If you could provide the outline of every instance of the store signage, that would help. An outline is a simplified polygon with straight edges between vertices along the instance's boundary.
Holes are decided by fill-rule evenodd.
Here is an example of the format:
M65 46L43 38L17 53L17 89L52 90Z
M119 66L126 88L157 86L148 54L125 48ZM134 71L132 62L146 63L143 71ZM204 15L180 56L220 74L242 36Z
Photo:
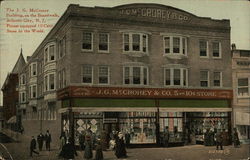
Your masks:
M107 87L90 87L72 86L66 88L62 90L59 90L57 94L59 99L63 98L72 97L91 97L96 98L94 97L122 98L191 98L212 99L231 99L233 94L232 95L232 90L226 90L204 89L182 89L160 88L129 88Z
M141 17L145 17L158 18L164 20L178 20L185 21L189 20L189 17L183 14L178 13L170 10L157 8L127 8L125 9L121 9L120 12L121 15L134 16Z

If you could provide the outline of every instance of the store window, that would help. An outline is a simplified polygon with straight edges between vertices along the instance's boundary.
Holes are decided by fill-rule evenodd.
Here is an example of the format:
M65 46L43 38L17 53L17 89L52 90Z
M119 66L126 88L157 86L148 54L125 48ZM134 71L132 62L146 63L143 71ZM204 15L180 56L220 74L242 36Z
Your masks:
M92 51L93 49L93 34L90 32L83 32L82 37L83 35L82 44L82 50L88 51Z
M124 84L137 85L147 85L148 83L148 68L144 66L126 66L126 68L125 66L123 70L124 76Z
M109 34L107 33L100 33L99 36L99 49L98 47L99 52L108 52L109 50Z
M123 36L123 51L126 52L140 52L147 53L148 51L148 35L143 33L124 33Z
M221 43L217 42L212 42L212 53L214 58L220 58L221 56Z
M156 132L155 119L155 112L128 112L125 117L120 119L120 128L123 133L129 132L131 138L130 143L133 144L153 143L156 143L156 135L155 130Z
M204 40L200 40L199 42L200 56L201 57L208 57L208 42Z
M99 66L98 71L98 76L99 84L109 84L109 67L107 66Z
M93 66L91 65L83 65L82 68L82 83L91 84L93 83Z
M249 87L250 89L249 83L249 79L247 78L238 78L238 96L249 96L250 95L249 92Z
M48 45L47 45L44 50L44 60L45 64L49 62L51 62L55 61L56 57L55 58L56 53L55 48L55 44L53 43Z
M213 76L214 74L213 80L215 88L216 87L221 87L222 85L222 79L221 81L222 77L222 72L214 72Z
M242 50L240 52L240 57L250 57L250 51L248 51L244 50L246 51Z
M187 55L187 39L186 37L178 36L164 36L164 51L165 55Z
M203 87L209 87L209 71L200 71L200 86Z
M183 68L165 68L165 78L164 83L165 81L165 86L187 86L187 84L188 74L187 69Z

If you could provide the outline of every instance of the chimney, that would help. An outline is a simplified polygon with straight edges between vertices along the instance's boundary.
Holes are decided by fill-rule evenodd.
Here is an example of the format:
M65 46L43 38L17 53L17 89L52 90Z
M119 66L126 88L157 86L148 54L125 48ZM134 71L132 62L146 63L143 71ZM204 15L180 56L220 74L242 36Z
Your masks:
M31 56L27 56L27 62L30 60Z
M236 44L234 43L230 46L232 47L232 51L235 51L236 49Z

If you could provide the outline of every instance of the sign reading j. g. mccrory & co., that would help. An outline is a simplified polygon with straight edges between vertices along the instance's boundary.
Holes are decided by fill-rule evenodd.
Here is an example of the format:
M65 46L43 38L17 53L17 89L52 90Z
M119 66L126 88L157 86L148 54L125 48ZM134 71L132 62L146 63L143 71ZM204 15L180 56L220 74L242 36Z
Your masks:
M188 16L181 13L176 12L172 10L157 8L146 8L141 7L143 8L130 8L120 9L120 14L123 15L133 16L142 17L147 17L158 18L164 20L175 20L188 21L190 18Z

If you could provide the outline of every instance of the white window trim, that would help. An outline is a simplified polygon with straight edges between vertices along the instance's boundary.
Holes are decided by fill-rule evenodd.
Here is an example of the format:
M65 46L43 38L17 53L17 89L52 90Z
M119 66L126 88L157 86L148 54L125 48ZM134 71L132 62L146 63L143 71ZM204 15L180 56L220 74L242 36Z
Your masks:
M103 85L109 85L110 83L110 67L109 66L101 65L99 66L98 65L98 80L98 84ZM99 76L100 70L99 71L100 68L99 67L103 67L101 66L104 66L108 68L108 76L107 74L108 78L108 83L99 83L99 78L100 74Z
M213 87L215 87L218 88L223 86L223 83L222 83L222 72L221 71L215 71L213 72L214 75L214 72L220 72L220 86L214 86L214 79L213 79ZM214 77L213 77L214 78Z
M94 47L93 42L94 36L93 32L89 31L82 31L82 32L81 36L82 34L81 39L81 51L86 52L93 52L93 45ZM83 34L86 33L91 33L91 49L83 49L82 45L83 43Z
M176 56L187 56L187 41L188 41L186 36L176 35L164 35L163 38L163 56L169 56L167 55ZM180 39L180 47L179 45L180 52L178 53L173 53L173 38L176 37ZM166 46L165 43L165 38L168 37L169 37L170 44L169 48L170 46L169 50L170 48L170 53L165 53ZM183 55L183 38L185 41L185 52Z
M108 33L98 33L98 52L101 53L109 53L110 49L110 34ZM107 34L108 42L107 41L108 49L109 50L101 50L99 49L100 39L100 34Z
M219 57L214 57L212 52L212 58L215 59L221 59L222 57L222 51L221 42L215 41L211 42L214 43L215 42L219 43ZM213 53L213 49L212 47L212 51Z
M238 77L237 80L237 93L236 93L238 98L249 98L250 96L250 78L246 77ZM238 82L239 79L243 79L246 78L248 79L248 95L245 96L239 95L238 90L239 89ZM240 87L243 88L247 88L247 86L243 86L245 87Z
M58 49L59 47L58 51L59 49L58 54L58 59L59 59L63 58L66 54L66 35L64 36L60 39L59 43L58 47L59 45ZM61 50L63 54L62 53L62 57L60 54ZM62 41L62 47L60 43L60 41L61 43ZM64 51L64 47L63 46L65 45L65 49ZM65 39L65 44L64 43L63 45L64 42Z
M32 77L36 77L38 75L37 70L37 62L33 62L29 65L29 69L30 79ZM33 64L36 64L36 68L35 69L36 73L34 76L33 73L34 71Z
M208 76L207 74L208 77L207 82L208 80L208 86L204 87L203 85L202 87L200 83L200 87L205 88L211 87L210 86L210 71L208 70L200 70L200 72L203 71L207 71ZM201 80L200 78L199 82L199 84Z
M38 96L37 88L38 90L37 85L38 84L34 84L29 86L30 87L29 92L30 90L30 98L32 99L33 98L37 98ZM36 96L36 97L33 96L33 86L36 86L36 92L35 90Z
M22 85L26 85L26 74L24 73L20 75L20 87ZM24 79L24 84L23 82Z
M188 87L188 69L186 68L174 68L164 67L164 85L165 87ZM174 69L180 69L180 85L174 85ZM166 69L169 69L170 71L170 85L166 85ZM183 75L185 69L186 71L186 85L184 86L184 82Z
M123 53L139 53L148 54L149 52L149 46L148 44L149 34L141 32L123 32L123 37L122 35L123 41L122 39L123 43ZM133 51L133 46L132 35L134 34L139 34L140 36L140 50L138 51ZM125 51L124 46L125 42L124 41L124 35L127 34L129 35L129 50L127 51ZM146 52L143 52L143 38L144 34L146 37Z
M52 62L55 62L57 58L56 56L57 54L56 55L57 51L56 43L54 42L52 42L48 44L44 47L44 63L45 65ZM54 45L54 60L50 60L50 46L51 46ZM47 60L47 62L45 62L45 55L46 57L45 53L46 47L48 49Z
M84 83L83 80L83 66L85 65L81 65L81 82L82 84L91 85L93 84L94 72L93 74L94 70L93 67L94 69L93 65L88 65L91 66L91 72L92 76L91 77L91 83ZM86 65L87 65L87 64L86 63Z
M200 42L201 41L206 41L206 56L201 56L200 54L200 43L199 45L199 57L202 58L209 58L209 44L208 40L203 40L199 40L199 44Z
M134 65L132 66L123 66L123 85L130 86L147 86L149 85L149 68L146 66L136 66L138 65L134 66ZM133 68L136 67L140 67L140 84L133 84ZM125 84L125 68L128 67L129 67L129 83L131 84ZM147 84L145 85L144 82L144 74L143 76L144 72L144 68L148 69L147 70Z
M44 92L45 92L50 91L55 91L57 86L57 85L56 81L57 83L56 78L56 73L54 72L50 73L48 73L44 75ZM54 89L50 89L50 82L49 84L50 81L50 77L49 79L50 75L54 75ZM46 87L45 89L46 85L45 78L47 75L47 91L46 91Z

